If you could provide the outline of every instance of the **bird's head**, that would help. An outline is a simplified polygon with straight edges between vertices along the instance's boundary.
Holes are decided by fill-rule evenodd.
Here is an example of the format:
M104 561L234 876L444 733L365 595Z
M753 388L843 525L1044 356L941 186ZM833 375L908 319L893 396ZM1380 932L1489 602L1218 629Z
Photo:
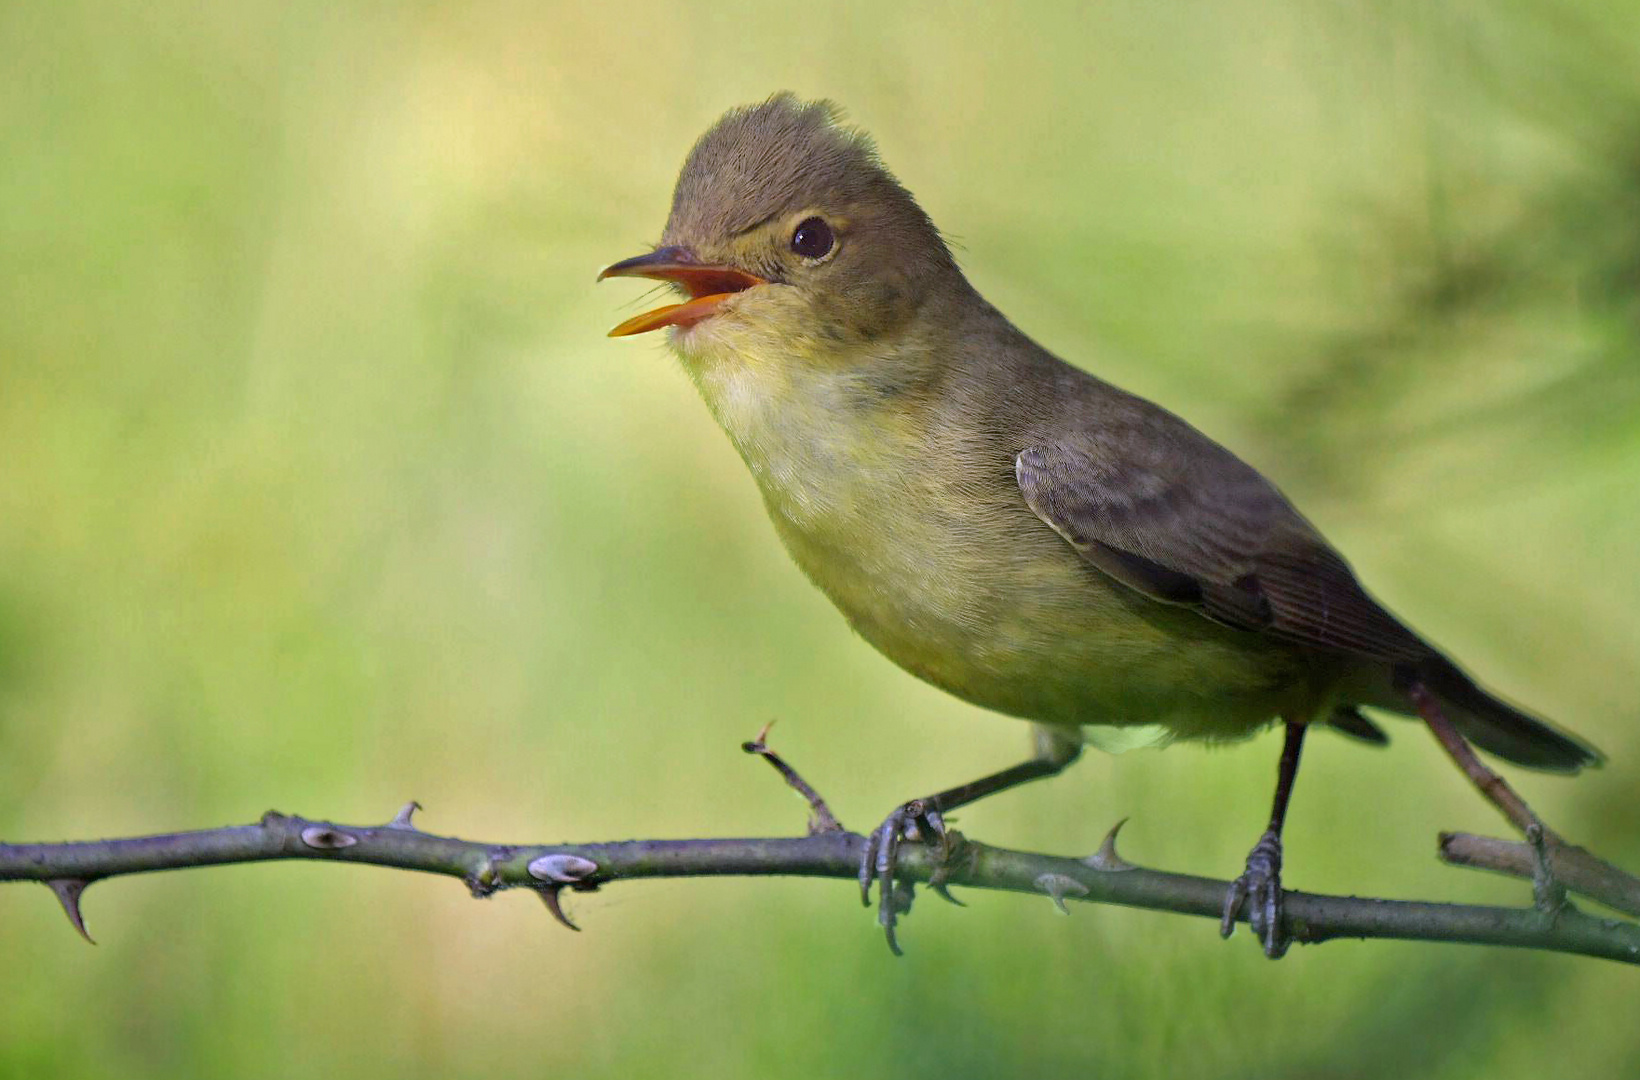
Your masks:
M610 331L613 337L672 327L674 344L685 354L722 351L792 357L838 355L878 341L905 325L940 282L960 276L939 232L911 196L882 165L868 136L841 123L837 109L828 102L805 102L785 92L762 103L729 111L694 145L681 171L661 244L653 251L609 265L599 277L640 276L671 283L685 300L632 318Z

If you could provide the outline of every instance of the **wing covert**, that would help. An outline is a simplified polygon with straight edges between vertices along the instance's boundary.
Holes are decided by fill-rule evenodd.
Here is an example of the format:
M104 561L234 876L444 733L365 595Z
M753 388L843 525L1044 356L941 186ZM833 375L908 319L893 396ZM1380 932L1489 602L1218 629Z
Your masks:
M1156 454L1150 462L1119 461L1054 444L1034 445L1016 456L1015 473L1026 504L1095 567L1123 584L1160 602L1194 607L1206 617L1235 628L1270 635L1299 644L1391 662L1419 661L1433 651L1364 592L1347 564L1265 478L1224 450L1203 439L1212 452Z

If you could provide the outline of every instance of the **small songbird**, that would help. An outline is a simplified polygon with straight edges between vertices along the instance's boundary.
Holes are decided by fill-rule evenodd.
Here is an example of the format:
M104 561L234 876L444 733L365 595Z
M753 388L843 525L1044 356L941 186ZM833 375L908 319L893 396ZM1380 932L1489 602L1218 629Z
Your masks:
M1269 956L1282 953L1281 831L1307 725L1321 722L1373 743L1385 737L1359 706L1443 722L1491 754L1521 766L1570 774L1601 759L1586 743L1493 697L1365 592L1344 560L1267 478L1173 414L1063 362L1027 337L970 286L932 221L880 161L868 136L843 124L834 105L782 95L726 113L691 149L678 180L660 246L601 272L671 282L683 300L622 322L612 337L668 328L671 346L752 474L788 553L866 640L907 671L974 704L1034 722L1034 757L1013 768L899 807L872 836L860 871L863 890L878 880L881 920L892 938L895 849L905 837L943 838L942 813L999 790L1059 772L1080 754L1086 729L1151 727L1173 738L1221 742L1245 738L1280 720L1286 731L1270 825L1225 899L1224 934L1243 909Z

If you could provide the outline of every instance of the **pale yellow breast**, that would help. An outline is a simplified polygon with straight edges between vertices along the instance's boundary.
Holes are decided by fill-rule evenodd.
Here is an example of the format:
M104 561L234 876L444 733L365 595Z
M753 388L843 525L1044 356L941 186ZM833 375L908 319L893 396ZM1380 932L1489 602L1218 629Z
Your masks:
M1282 680L1261 651L1192 614L1142 600L1088 566L1026 507L1009 481L1012 451L980 445L904 402L877 400L851 365L768 364L699 354L684 357L704 398L754 474L778 533L797 563L868 641L907 670L970 701L1010 714L1052 723L1163 724L1180 735L1225 738L1249 732L1272 715L1271 687Z

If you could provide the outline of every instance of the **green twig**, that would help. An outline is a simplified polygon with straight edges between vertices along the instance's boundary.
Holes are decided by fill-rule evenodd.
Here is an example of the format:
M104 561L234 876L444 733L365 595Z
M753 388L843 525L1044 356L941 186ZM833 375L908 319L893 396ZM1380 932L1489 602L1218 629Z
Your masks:
M561 889L591 890L616 881L650 878L783 875L854 880L865 840L857 834L833 830L804 837L505 845L432 835L412 826L409 806L387 825L357 826L310 820L269 811L258 824L127 839L0 846L0 881L37 881L51 886L78 927L80 892L89 884L120 875L215 865L295 859L368 864L445 875L462 880L477 897L515 886L538 890L554 908ZM1640 964L1640 924L1594 917L1567 906L1551 917L1538 910L1368 899L1288 892L1284 906L1293 941L1310 944L1336 938L1379 938L1497 945L1565 952ZM1084 860L1008 850L969 842L945 877L948 885L1009 891L1218 918L1228 882L1132 866L1108 850ZM907 845L900 865L907 880L927 881L933 868L920 845Z

